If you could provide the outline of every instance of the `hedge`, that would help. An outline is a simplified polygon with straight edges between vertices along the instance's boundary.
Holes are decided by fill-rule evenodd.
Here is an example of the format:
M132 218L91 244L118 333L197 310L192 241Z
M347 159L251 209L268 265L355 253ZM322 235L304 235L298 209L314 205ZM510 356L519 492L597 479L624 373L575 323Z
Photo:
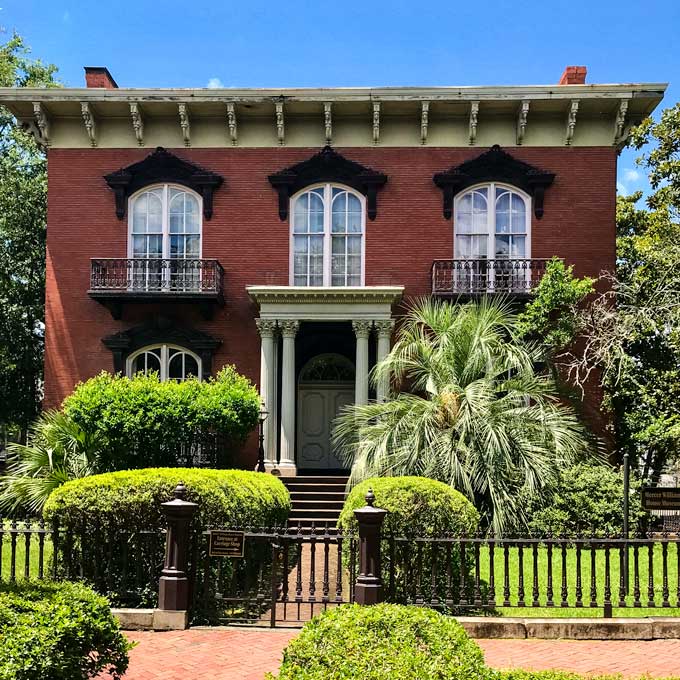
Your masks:
M194 468L150 468L106 473L70 481L55 490L47 500L43 512L45 520L56 521L62 529L76 530L83 525L104 530L125 532L155 530L166 527L160 504L172 499L175 487L182 481L187 488L185 499L199 504L194 525L200 529L210 525L227 526L279 526L284 524L290 511L290 497L283 483L274 475L240 470L218 470Z
M511 670L500 671L486 666L479 646L469 638L461 625L452 618L422 607L382 604L374 606L344 605L327 610L305 624L299 636L291 641L285 650L278 676L267 674L266 680L383 680L523 680L587 680L579 674L554 670L539 671ZM622 680L620 675L589 676L588 680Z
M467 635L461 625L453 619L426 608L382 604L374 606L345 605L328 610L307 623L298 637L291 641L285 651L277 680L340 680L360 678L364 680L404 680L444 678L452 680L481 680L488 677L481 650Z
M98 591L107 595L116 605L149 607L157 603L158 579L163 562L166 522L160 504L172 499L175 487L182 481L187 487L186 500L199 504L192 525L198 563L203 564L205 541L198 540L201 532L209 527L283 526L290 512L290 497L283 483L272 475L247 471L186 468L155 468L101 474L67 482L52 493L45 504L43 513L46 520L56 523L60 531L56 555L59 572L65 576L80 575ZM231 573L235 560L222 565L222 571ZM272 554L270 550L261 556L264 569Z
M399 536L440 536L447 533L457 535L474 533L479 523L479 515L475 508L463 495L446 484L429 478L404 476L396 477L372 478L358 484L351 491L346 500L337 525L345 532L357 532L357 524L353 511L365 505L365 497L368 489L372 487L375 497L375 505L388 511L383 526L383 534Z
M196 457L208 458L212 467L230 467L234 450L239 447L258 423L260 403L257 391L247 379L228 366L221 370L215 377L203 382L193 378L182 382L171 381L161 382L156 374L140 375L130 378L105 372L77 386L74 392L63 401L63 411L87 432L102 434L107 443L100 452L97 467L102 472L134 468L179 465L193 465Z
M128 665L127 653L131 646L123 636L106 600L81 584L71 583L24 582L20 585L0 584L0 680L72 680L96 677L100 671L108 669L112 677L121 678Z
M528 502L527 509L530 530L543 535L547 534L576 536L581 535L621 535L623 528L622 520L623 498L623 472L605 464L591 464L581 463L564 470L552 494L546 498L533 499ZM646 515L641 506L640 481L631 474L629 515L631 529L635 530Z

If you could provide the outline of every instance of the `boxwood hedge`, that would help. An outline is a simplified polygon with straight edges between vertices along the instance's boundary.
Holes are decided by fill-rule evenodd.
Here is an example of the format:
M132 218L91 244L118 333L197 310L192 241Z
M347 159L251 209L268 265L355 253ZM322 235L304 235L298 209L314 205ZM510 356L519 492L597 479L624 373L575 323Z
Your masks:
M328 610L305 625L300 635L288 644L277 680L340 680L361 678L365 680L411 680L415 679L480 680L487 678L482 652L455 620L428 609L387 604L373 606L345 605Z
M129 644L123 636L106 600L83 585L74 583L24 582L20 584L0 584L0 680L73 680L96 677L99 672L108 669L112 677L120 678L127 668Z
M58 522L62 530L77 530L83 525L109 531L152 531L166 527L160 504L172 499L175 487L181 482L187 487L186 500L198 503L199 507L195 519L197 529L212 525L225 526L272 526L284 524L290 511L290 497L283 483L276 477L268 474L238 470L219 470L192 468L148 468L107 473L70 481L55 490L47 500L43 512L45 519Z
M479 521L479 514L471 503L460 493L443 483L429 478L405 476L396 477L372 478L358 484L351 491L346 500L338 522L340 528L345 532L356 532L357 525L353 510L365 505L365 497L368 489L372 488L376 498L375 505L388 511L383 526L383 533L398 536L438 536L448 533L457 535L473 533L477 528Z

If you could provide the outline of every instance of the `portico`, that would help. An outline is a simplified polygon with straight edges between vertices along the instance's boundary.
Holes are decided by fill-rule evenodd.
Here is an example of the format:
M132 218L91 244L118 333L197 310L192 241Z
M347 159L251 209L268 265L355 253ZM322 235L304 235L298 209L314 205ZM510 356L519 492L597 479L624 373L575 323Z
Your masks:
M246 289L252 300L258 304L260 312L256 322L261 338L261 360L260 393L270 415L265 424L265 464L268 470L286 476L296 475L298 467L296 456L297 427L296 418L298 395L296 356L296 344L301 325L307 322L336 324L340 322L350 323L354 338L354 404L366 404L369 400L369 381L371 342L375 343L374 354L377 363L388 354L393 326L392 306L402 298L403 286L355 287L342 287L250 286ZM383 380L376 388L376 400L386 399L388 386ZM328 428L331 411L326 410L325 420L320 426Z

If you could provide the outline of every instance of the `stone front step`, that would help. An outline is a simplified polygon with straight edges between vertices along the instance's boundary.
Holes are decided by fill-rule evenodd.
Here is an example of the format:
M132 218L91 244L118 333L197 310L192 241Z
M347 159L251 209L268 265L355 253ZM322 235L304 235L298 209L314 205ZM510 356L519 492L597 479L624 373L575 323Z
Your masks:
M308 476L287 477L281 478L291 496L292 509L289 521L290 525L299 524L304 527L310 527L313 522L317 529L322 529L326 524L330 527L335 527L344 503L346 486L348 477L339 475L312 475Z

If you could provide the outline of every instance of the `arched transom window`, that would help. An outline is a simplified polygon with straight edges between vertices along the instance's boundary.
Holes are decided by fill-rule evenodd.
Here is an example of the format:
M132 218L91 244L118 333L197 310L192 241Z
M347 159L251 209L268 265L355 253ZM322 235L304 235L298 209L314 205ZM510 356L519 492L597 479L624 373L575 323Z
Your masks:
M141 349L131 355L127 362L127 375L131 377L139 373L146 374L153 372L157 373L162 381L171 380L182 381L192 376L201 379L201 361L198 356L184 348L172 345L162 344Z
M303 191L294 198L291 225L291 284L298 286L362 286L364 278L364 249L365 215L364 198L347 188L329 183Z
M454 222L455 241L454 246L454 254L456 258L477 260L492 259L524 259L530 257L530 199L522 193L506 185L493 183L473 188L457 197Z

